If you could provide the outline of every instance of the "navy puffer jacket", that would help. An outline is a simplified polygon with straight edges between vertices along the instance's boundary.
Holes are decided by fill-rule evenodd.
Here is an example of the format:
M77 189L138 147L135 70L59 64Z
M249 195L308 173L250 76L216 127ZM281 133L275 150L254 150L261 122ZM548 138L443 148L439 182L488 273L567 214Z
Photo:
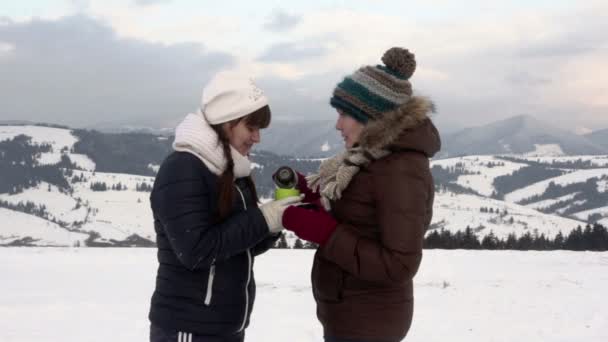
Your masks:
M231 215L221 222L217 222L218 177L214 174L195 156L186 152L173 152L162 164L157 175L150 198L157 237L159 267L149 317L153 324L163 328L205 335L232 335L247 327L255 296L255 283L252 270L254 256L264 252L272 246L278 237L270 235L266 222L245 179L236 179L236 195Z

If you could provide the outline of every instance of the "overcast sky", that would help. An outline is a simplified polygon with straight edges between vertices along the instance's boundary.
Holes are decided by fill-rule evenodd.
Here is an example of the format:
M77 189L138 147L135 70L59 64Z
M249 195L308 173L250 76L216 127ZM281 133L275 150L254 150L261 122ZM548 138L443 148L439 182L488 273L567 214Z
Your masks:
M3 1L0 5L0 120L33 120L82 127L129 125L171 127L188 112L197 109L205 81L218 70L233 69L253 75L269 95L273 112L277 117L305 119L333 119L335 114L327 102L336 82L362 65L379 63L384 50L393 46L406 47L415 53L419 65L411 81L416 92L434 98L439 110L435 119L443 129L450 130L483 124L517 115L528 114L561 127L581 132L608 127L608 6L608 1L583 0L459 1L436 0L432 1L269 1L91 0Z

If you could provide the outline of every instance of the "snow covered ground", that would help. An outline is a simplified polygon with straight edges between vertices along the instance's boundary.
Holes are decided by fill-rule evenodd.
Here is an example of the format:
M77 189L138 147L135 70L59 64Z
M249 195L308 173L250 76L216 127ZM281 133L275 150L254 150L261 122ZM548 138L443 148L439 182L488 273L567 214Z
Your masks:
M2 224L1 226L0 243L4 244L8 244L26 237L34 237L38 239L37 243L49 246L70 246L76 244L84 245L85 240L89 237L86 233L72 232L65 229L54 223L35 216L3 208L0 208L0 216Z
M473 341L571 341L608 342L608 308L605 303L608 284L608 253L582 252L453 251L427 250L416 281L416 304L413 324L406 341L444 342ZM67 248L0 248L0 342L51 341L146 341L148 332L147 314L157 265L153 249ZM309 280L309 274L313 250L273 250L256 259L255 269L258 286L258 295L246 341L253 342L303 342L322 341L321 327L316 320Z

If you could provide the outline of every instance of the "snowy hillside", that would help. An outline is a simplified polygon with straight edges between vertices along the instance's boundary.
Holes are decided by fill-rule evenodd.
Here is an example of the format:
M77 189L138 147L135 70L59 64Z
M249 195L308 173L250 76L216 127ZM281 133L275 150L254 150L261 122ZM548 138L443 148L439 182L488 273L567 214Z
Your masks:
M508 234L515 232L519 234L527 232L542 234L553 237L559 232L566 233L580 225L584 225L586 222L552 215L544 214L532 209L512 203L465 194L457 194L445 192L436 192L432 228L437 229L443 228L453 232L462 231L467 227L473 229L479 237L483 237L491 232L499 238L506 238ZM489 209L482 212L481 208Z
M74 195L81 199L85 206L93 209L87 222L83 225L82 229L97 231L105 238L122 239L132 234L136 234L149 239L154 239L152 224L152 215L149 202L149 192L136 191L136 184L145 183L152 187L153 177L121 174L99 173L93 173L82 172L83 176L89 181L74 184ZM89 185L95 182L103 182L109 185L114 184L121 184L125 190L92 191Z
M543 194L551 182L557 185L568 185L568 184L584 182L592 178L599 178L608 175L608 168L599 169L581 170L572 172L562 176L552 178L529 186L510 193L505 196L505 200L509 202L518 202L522 200L533 196ZM601 189L603 192L605 189Z
M69 129L39 126L0 126L0 141L14 138L19 135L25 135L32 138L32 143L40 145L45 144L50 144L52 148L52 152L44 153L38 158L39 164L55 164L59 162L63 154L68 155L71 161L81 168L87 170L95 170L95 163L85 155L72 153L70 152L75 144L78 140Z
M496 177L507 175L526 166L526 164L516 163L507 161L491 156L468 156L464 157L437 160L432 162L431 166L442 166L443 168L456 167L466 170L469 174L462 175L458 176L456 183L466 188L471 189L484 196L490 196L495 190L493 183Z
M88 234L69 231L52 222L30 215L3 208L0 208L0 218L3 223L0 232L0 244L4 245L8 245L22 239L31 240L26 242L36 245L45 246L68 246L79 245L84 246L85 239L88 238Z
M11 195L7 194L0 194L0 199L12 204L31 202L38 206L44 206L46 211L49 213L49 218L68 223L83 221L87 215L87 211L85 207L78 205L77 197L62 192L55 186L44 182L35 187L27 189L20 193Z
M469 156L432 161L433 172L438 186L432 228L458 232L470 227L481 237L492 232L498 237L505 237L510 233L520 236L528 232L553 236L559 232L565 234L590 219L602 223L608 221L607 202L601 202L608 189L608 156L510 156ZM49 151L35 156L39 165L57 165L55 170L65 182L40 181L33 185L25 183L19 191L0 192L0 219L15 223L0 228L0 244L22 241L24 245L79 245L130 244L133 237L150 244L155 238L149 200L149 193L154 177L134 174L98 171L99 166L86 155L73 153L73 147L80 142L70 129L34 126L0 126L0 141L13 138L21 134L31 137L32 144L53 146ZM280 165L296 165L304 173L314 171L321 159L291 158L256 151L253 167L261 195L265 197L272 185L268 175ZM551 184L583 183L589 179L601 197L593 199L600 204L584 205L587 190L576 189L521 205L516 203L532 196L542 195ZM152 141L167 141L164 137L148 137L129 136L122 148L135 144L144 148ZM118 136L106 136L96 132L87 142L89 150L98 151L94 142L122 139ZM151 173L157 170L163 156L159 155L155 161L141 161L143 166L135 169ZM104 145L107 154L97 155L107 169L122 162L113 162L112 149ZM495 194L504 193L504 184L523 184L505 194L504 199ZM129 159L126 149L115 160ZM287 242L292 247L296 238L288 233ZM529 180L525 170L532 170L532 176L541 178ZM61 162L66 155L75 166ZM551 174L558 169L558 177ZM546 210L555 205L556 210ZM458 186L455 190L450 184Z
M470 156L432 161L433 169L440 168L441 173L434 173L435 179L442 190L455 190L445 185L454 184L460 186L458 193L480 194L485 197L482 201L488 201L487 197L503 200L505 203L520 204L530 209L555 216L560 216L578 221L602 223L604 218L608 217L608 212L604 209L608 202L608 156L533 156L503 155L499 156Z
M579 212L573 215L574 216L582 220L586 220L591 216L595 215L599 216L597 222L605 226L608 226L608 206L604 206L606 207L595 208L590 210L584 211Z
M78 230L82 232L96 232L100 234L99 242L106 241L110 239L123 240L133 234L147 239L154 240L151 211L149 204L149 192L136 191L136 184L146 183L151 186L153 181L152 177L121 174L94 173L85 171L78 172L74 174L83 176L88 180L84 182L73 183L73 192L69 194L59 192L56 187L44 184L15 195L0 194L0 199L13 204L31 202L39 206L44 206L49 214L49 219L55 219L63 222L65 228ZM127 188L122 190L92 191L89 186L96 182L104 182L110 185L119 184ZM41 231L35 237L46 241L48 237ZM4 235L4 229L1 229L0 235Z

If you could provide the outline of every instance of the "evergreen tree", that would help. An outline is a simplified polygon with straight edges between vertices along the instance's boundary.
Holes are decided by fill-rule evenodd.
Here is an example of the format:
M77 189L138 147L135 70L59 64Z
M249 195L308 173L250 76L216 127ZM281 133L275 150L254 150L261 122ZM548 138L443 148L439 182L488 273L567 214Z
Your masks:
M555 236L555 237L552 244L552 248L555 249L564 249L564 237L561 231Z
M575 230L571 231L567 238L566 239L564 245L565 249L577 251L580 251L585 250L584 241L583 231L580 225Z
M492 250L498 249L499 246L499 242L498 238L494 235L493 231L489 231L491 232L485 236L482 240L481 244L481 248L485 249Z
M438 248L450 249L454 249L457 248L457 244L456 240L451 232L442 228L441 232L440 233L440 245Z
M307 241L304 244L304 248L307 249L316 249L320 246L319 245L313 242Z
M518 238L516 245L516 249L521 250L528 250L532 249L533 245L532 247L533 238L529 231L527 232Z
M429 249L442 248L441 239L440 233L436 230L434 230L429 233L426 236L423 242L423 247Z
M597 251L604 251L608 250L608 230L601 225L596 223L593 226L591 233L591 240L592 242L590 246L590 250Z
M505 245L505 249L512 250L516 249L517 245L517 238L514 233L510 233L509 235L508 233L507 239L505 242L504 247Z
M281 249L287 249L289 248L288 244L286 240L285 234L282 233L280 237L275 243L275 244L274 248Z
M92 182L90 186L90 189L93 191L107 191L108 188L106 183L104 182Z
M480 248L480 244L478 239L476 235L472 230L468 225L462 237L462 243L459 248L470 249L478 249Z

